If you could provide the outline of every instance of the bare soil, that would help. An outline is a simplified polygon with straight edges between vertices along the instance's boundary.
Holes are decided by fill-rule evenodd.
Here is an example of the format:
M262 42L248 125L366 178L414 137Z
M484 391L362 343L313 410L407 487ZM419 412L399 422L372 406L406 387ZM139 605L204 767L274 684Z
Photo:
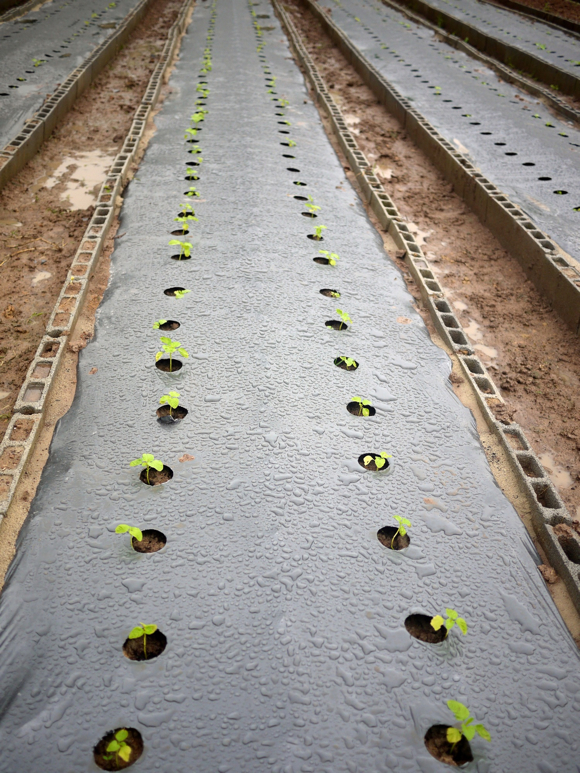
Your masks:
M580 23L580 5L572 0L516 0L521 4L537 10L543 11L572 21ZM497 4L501 5L501 1Z
M27 166L0 192L0 440L4 434L16 398L80 241L94 209L92 205L73 210L73 203L62 199L77 168L73 157L92 155L113 159L120 149L170 28L181 8L181 0L154 0L147 13L119 54L76 103L62 123ZM53 187L46 187L46 183L54 171L68 159L70 163L65 173Z
M408 632L414 637L427 643L434 644L443 642L447 636L447 630L445 626L441 626L437 631L432 627L431 623L432 617L422 614L412 614L405 619L405 626Z
M457 744L451 744L446 737L447 730L449 726L445 725L433 725L427 732L425 736L425 745L429 752L440 761L452 766L458 767L472 761L473 757L469 743L463 735Z
M165 546L167 539L163 532L153 529L142 530L142 540L138 540L132 537L132 546L135 551L141 553L151 553L159 551Z
M295 0L287 0L286 5L307 47L360 146L422 248L475 349L499 387L506 404L495 409L497 417L506 422L514 421L521 425L573 516L580 516L580 416L580 353L577 339L526 277L516 260L510 256L464 203L424 154L413 143L393 116L380 104L355 71L326 35L317 20ZM421 306L417 289L410 274L402 267L408 287ZM456 375L454 387L460 385L461 377Z

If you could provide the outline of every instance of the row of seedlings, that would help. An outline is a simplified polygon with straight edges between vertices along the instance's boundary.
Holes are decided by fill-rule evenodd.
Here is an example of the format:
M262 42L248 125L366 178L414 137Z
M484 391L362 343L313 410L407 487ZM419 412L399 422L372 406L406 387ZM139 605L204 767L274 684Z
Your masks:
M468 707L458 701L450 699L446 705L454 715L457 722L453 725L434 724L428 729L424 738L425 746L434 757L453 766L463 765L474 760L470 742L477 734L489 742L492 736L482 723L476 723ZM249 2L258 43L257 52L266 80L266 84L271 100L275 102L275 116L282 127L277 130L284 137L280 143L284 150L282 157L285 161L297 158L296 154L299 150L297 141L290 136L290 123L287 113L290 103L286 98L279 98L275 90L277 78L273 75L264 53L266 44L253 7L260 4ZM428 644L444 646L450 631L456 626L466 636L468 632L468 625L455 609L445 608L445 615L412 614L405 619L405 626L410 635ZM408 529L412 526L409 519L399 515L393 515L397 526L384 526L377 531L377 538L386 548L392 550L403 550L411 544ZM366 470L379 474L389 471L391 455L386 452L366 452L358 457L358 464ZM368 399L354 395L345 407L348 412L362 419L376 415L376 410ZM318 219L321 207L315 203L313 195L293 194L293 198L303 204L305 211L300 214L312 220ZM325 265L334 271L338 270L340 255L329 249L319 249L313 261L318 264ZM331 319L324 322L327 328L340 332L347 330L352 321L348 313L339 307L335 309L338 319ZM340 355L333 358L334 365L347 372L356 371L362 364L347 355ZM324 241L323 231L328 230L326 225L313 225L313 233L307 234L308 239L317 243ZM319 293L334 300L340 299L341 294L337 289L321 288ZM297 179L293 184L300 187L306 187L308 183ZM298 173L299 169L287 166L288 171Z
M187 149L193 160L187 161L185 179L191 184L183 196L187 199L174 219L178 226L172 232L172 236L182 237L169 240L169 246L179 246L179 252L171 255L171 259L181 262L191 258L192 244L184 240L193 221L198 220L191 202L201 195L192 183L199 180L200 167L203 161L198 137L202 123L208 111L206 107L210 92L207 81L208 74L212 69L212 44L215 32L216 0L213 1L197 91L198 95L190 125L185 131L184 137ZM118 771L133 765L142 755L144 747L142 735L135 727L118 727L106 733L93 749L94 760L98 767L107 771ZM135 661L150 661L161 655L167 646L167 638L155 623L140 623L129 631L123 646L124 656ZM167 538L161 531L154 529L142 529L129 524L119 524L116 528L116 533L130 535L132 548L139 553L154 553L166 546ZM173 471L152 453L143 453L140 457L129 462L131 467L142 467L139 478L144 485L155 486L164 484L173 477ZM156 355L156 368L165 373L177 374L183 366L183 361L178 357L188 358L188 353L179 341L175 341L168 336L160 336L160 350ZM180 405L180 392L171 390L159 399L160 406L157 411L157 421L163 424L176 425L188 415L187 409ZM159 319L153 323L153 330L168 332L178 329L181 324L175 320ZM172 287L164 290L164 294L181 300L190 290L183 287Z

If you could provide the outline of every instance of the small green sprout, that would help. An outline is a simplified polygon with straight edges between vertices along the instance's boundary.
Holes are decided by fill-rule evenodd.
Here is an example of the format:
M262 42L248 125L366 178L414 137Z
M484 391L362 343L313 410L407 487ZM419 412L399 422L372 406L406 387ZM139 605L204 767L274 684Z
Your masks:
M132 467L140 465L146 468L146 472L147 482L149 485L149 472L150 468L156 469L157 471L161 471L163 468L163 464L160 460L156 460L153 454L144 454L140 457L130 462L130 466Z
M134 639L143 638L143 644L144 658L146 661L147 657L146 643L147 637L155 633L158 629L156 625L152 624L147 625L141 622L139 626L133 628L129 634L128 639Z
M159 401L161 405L165 404L169 405L169 412L172 416L172 410L175 410L179 406L179 401L180 393L174 391L170 391L167 395L162 396Z
M187 140L191 139L196 136L198 131L197 128L187 128L186 131L184 135L184 139Z
M116 527L115 532L119 534L129 533L131 537L136 539L138 541L142 541L143 537L142 531L138 528L125 524L120 524Z
M349 315L345 312L339 309L336 309L336 313L341 317L341 321L339 329L341 330L343 326L344 325L350 322L352 325L352 320Z
M279 102L284 108L290 104L288 100L284 99L280 99Z
M200 122L204 119L204 113L200 111L198 111L193 114L192 113L191 119L194 124L196 124Z
M358 415L361 416L368 417L370 413L369 408L366 406L371 406L371 402L369 400L365 400L358 396L356 396L351 399L351 402L356 402L358 405Z
M192 245L191 243L173 239L169 241L169 246L179 246L180 248L179 260L181 260L182 256L189 258L191 253Z
M119 759L126 763L130 761L132 749L126 742L129 734L125 727L115 732L114 739L109 742L106 749L107 754L102 756L104 760L111 760L115 755L117 767L120 767Z
M312 214L321 209L321 207L314 204L314 202L313 198L310 194L308 197L308 203L305 204L305 206L309 211Z
M174 218L174 222L179 222L182 227L182 231L187 232L188 230L189 221L193 220L198 222L198 218L191 212L186 212L185 214L181 215Z
M192 291L188 289L185 289L181 290L175 290L174 294L174 298L181 299L185 296L184 295L191 292Z
M33 65L34 67L38 67L42 65L46 60L34 58L32 59Z
M288 143L288 146L291 147L295 147L297 144L295 140L290 139Z
M191 149L188 151L192 154L198 154L202 152L202 148L196 145Z
M327 229L327 227L323 225L317 225L319 226L315 226L314 231L315 231L314 235L314 239L319 241L323 239L322 235L322 231Z
M339 292L335 291L330 291L330 296L334 298L340 298L341 296L341 294Z
M116 2L112 2L108 4L108 8L112 9L116 7Z
M392 456L382 451L379 455L369 455L365 456L363 460L365 465L369 465L373 460L378 471L385 465L387 461ZM398 515L394 518L398 521Z
M452 750L461 739L464 735L467 741L471 741L477 732L484 740L491 741L491 736L483 724L478 724L472 725L473 721L468 708L460 702L452 700L447 700L447 706L455 716L457 721L461 723L460 729L453 727L448 727L447 732L447 741L452 744Z
M190 197L200 197L201 194L200 194L194 186L190 186L188 190L184 195Z
M320 249L319 253L323 254L328 259L328 263L333 266L335 266L337 261L340 259L340 256L336 253Z
M160 319L153 323L153 329L160 329L162 325L163 325L169 320L164 319Z
M545 44L541 44L536 42L535 45L537 47L541 50L546 50L546 46Z
M356 370L357 365L356 361L352 358L344 356L339 356L341 357L336 358L335 362L336 364L343 363L345 364L347 368L349 368L354 367Z
M176 352L184 358L188 358L189 356L188 352L182 347L180 342L174 341L168 337L161 337L162 351L157 352L155 358L157 362L164 354L169 355L169 372L172 372L172 358L175 353Z
M437 631L444 625L448 632L450 630L457 624L462 633L466 636L468 629L465 619L459 617L457 612L450 608L446 608L447 619L444 619L441 615L437 615L432 618L430 623L434 630Z
M394 519L398 522L399 526L392 539L391 544L391 549L393 549L395 538L396 540L397 535L405 536L407 532L406 527L411 527L411 521L401 516L395 515ZM378 466L377 458L375 458L375 464ZM380 466L384 466L385 459L381 460L384 463ZM389 459L391 457L387 455ZM366 464L366 457L365 462Z
M191 180L198 180L199 178L197 174L194 169L187 169L186 175L186 179Z

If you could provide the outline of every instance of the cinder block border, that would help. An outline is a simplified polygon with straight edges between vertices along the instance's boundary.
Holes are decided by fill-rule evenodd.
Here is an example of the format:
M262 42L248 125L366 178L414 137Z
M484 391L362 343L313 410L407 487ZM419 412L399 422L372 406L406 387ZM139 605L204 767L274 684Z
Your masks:
M571 560L552 528L560 523L570 525L572 520L563 502L519 425L499 422L492 412L493 405L504 402L491 376L475 353L431 269L428 262L399 215L395 205L373 173L370 164L358 147L355 137L349 130L340 110L332 99L324 81L302 42L299 34L277 0L272 0L273 6L284 28L298 59L312 86L317 103L329 118L334 134L359 184L363 198L371 207L382 225L392 237L400 251L396 257L406 264L414 278L439 333L460 362L463 372L475 395L489 429L498 439L507 455L520 489L530 508L535 532L552 565L565 583L576 606L580 612L580 565ZM580 556L580 541L577 542Z
M16 401L13 415L0 446L0 521L6 515L22 473L42 428L45 408L69 338L82 307L90 279L96 269L109 230L115 215L115 202L127 181L130 166L137 152L144 133L147 120L159 96L164 76L172 60L181 36L185 31L189 10L196 0L185 0L178 16L169 32L164 47L120 152L116 157L101 188L93 215L86 229L48 323L45 334L38 347ZM16 422L25 419L30 428L27 437L21 440L15 439L15 435L24 434Z
M138 4L127 16L118 28L90 54L83 64L74 70L34 116L26 121L22 129L0 152L0 190L16 175L35 154L70 109L76 100L96 78L108 63L116 56L146 12L152 0L141 0Z
M580 335L580 272L558 252L554 243L500 190L479 172L463 154L459 152L411 105L361 53L317 4L311 0L303 0L304 4L320 21L328 34L379 100L398 120L418 147L423 150L483 223L519 263L526 274L575 334Z

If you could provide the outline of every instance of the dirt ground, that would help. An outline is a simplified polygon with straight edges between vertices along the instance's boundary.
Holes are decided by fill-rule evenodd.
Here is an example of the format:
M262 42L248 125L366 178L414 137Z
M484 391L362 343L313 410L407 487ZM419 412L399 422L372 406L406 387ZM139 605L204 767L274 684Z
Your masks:
M182 6L180 0L154 0L148 12L120 53L77 102L62 123L27 166L0 193L0 440L4 434L17 395L62 286L71 262L94 208L95 196L114 157L120 149L170 28Z
M517 0L520 4L542 11L550 13L575 22L580 22L580 7L579 3L573 0Z
M525 276L518 263L509 255L456 194L438 171L406 135L397 121L381 106L351 66L325 35L316 19L295 0L286 0L287 7L307 47L358 142L422 248L475 349L499 387L506 404L498 413L498 418L521 425L573 516L580 518L580 417L580 356L578 341ZM407 272L408 288L415 292L411 278Z

